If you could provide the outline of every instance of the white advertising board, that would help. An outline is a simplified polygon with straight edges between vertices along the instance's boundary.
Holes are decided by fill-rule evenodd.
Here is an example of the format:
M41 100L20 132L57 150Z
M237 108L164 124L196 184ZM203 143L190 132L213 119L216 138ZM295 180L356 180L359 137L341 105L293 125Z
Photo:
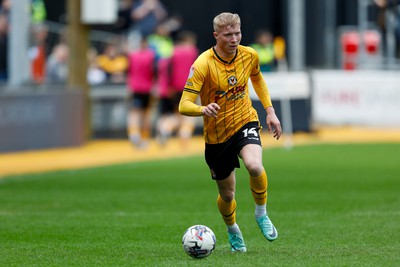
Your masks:
M350 125L381 126L400 127L400 72L396 71L363 71L316 71L312 72L312 117L314 122L319 123L337 125Z
M118 9L118 5L117 0L81 0L81 19L82 23L87 24L111 24L116 22L117 18Z

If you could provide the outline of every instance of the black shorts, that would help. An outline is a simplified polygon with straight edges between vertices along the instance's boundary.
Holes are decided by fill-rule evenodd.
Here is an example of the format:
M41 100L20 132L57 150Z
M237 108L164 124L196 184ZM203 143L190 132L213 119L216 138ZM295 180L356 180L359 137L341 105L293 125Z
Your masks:
M171 98L161 98L159 101L159 113L163 115L169 114L173 114L175 111L174 104Z
M212 179L217 180L222 180L227 178L235 168L240 168L239 155L240 152L243 147L248 144L256 144L262 146L261 142L260 133L261 127L259 122L250 122L245 125L234 135L230 139L223 143L217 144L205 144L205 158L208 165L210 169Z
M161 114L168 114L177 113L179 108L179 105L182 94L182 92L177 92L170 97L164 97L160 99L159 108L160 115Z
M133 93L135 94L131 95L131 107L133 108L142 109L146 109L149 107L150 103L150 94L148 93Z
M177 111L178 111L179 105L182 95L183 92L175 92L172 97L173 104L176 110Z

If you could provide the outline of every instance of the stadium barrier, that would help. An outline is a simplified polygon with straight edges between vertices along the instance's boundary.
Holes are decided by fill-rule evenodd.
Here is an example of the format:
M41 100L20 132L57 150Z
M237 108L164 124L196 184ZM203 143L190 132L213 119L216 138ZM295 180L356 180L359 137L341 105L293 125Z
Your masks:
M20 90L6 91L0 93L0 152L20 151L27 150L57 147L64 147L80 145L84 143L84 94L79 90L57 90L35 91L30 88L25 88Z
M400 76L398 71L383 71L362 70L358 71L315 71L311 72L312 82L312 118L314 123L333 125L352 125L374 127L378 127L382 126L396 128L400 128Z

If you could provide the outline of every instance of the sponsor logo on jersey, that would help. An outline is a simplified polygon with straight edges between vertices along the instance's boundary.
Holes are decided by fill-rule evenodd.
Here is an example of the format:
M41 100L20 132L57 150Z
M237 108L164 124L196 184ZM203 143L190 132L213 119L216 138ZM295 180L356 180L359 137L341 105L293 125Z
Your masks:
M217 101L225 97L227 101L242 99L245 97L246 91L245 92L246 85L242 85L244 86L237 86L233 88L232 88L226 92L224 91L220 91L220 90L215 92L215 97L214 102L218 103L217 102Z

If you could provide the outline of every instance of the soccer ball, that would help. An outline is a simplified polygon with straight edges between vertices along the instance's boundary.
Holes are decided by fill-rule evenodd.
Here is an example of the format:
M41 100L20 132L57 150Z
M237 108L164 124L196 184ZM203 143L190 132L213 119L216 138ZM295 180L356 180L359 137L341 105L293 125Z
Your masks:
M185 232L182 238L182 244L185 252L190 256L194 258L203 258L207 257L211 254L215 247L216 243L216 239L215 235L211 229L206 226L202 225L195 225L188 228Z

